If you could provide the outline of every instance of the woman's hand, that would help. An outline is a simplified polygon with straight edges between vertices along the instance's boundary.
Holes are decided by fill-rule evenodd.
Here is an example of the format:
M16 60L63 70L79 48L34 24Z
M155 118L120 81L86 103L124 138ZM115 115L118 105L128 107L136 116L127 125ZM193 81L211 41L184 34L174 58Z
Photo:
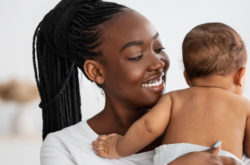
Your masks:
M209 150L201 152L195 152L189 153L178 158L169 164L170 165L239 165L239 163L234 159L230 157L218 156L217 155L219 152L221 148L222 147L217 147L219 148L213 148Z

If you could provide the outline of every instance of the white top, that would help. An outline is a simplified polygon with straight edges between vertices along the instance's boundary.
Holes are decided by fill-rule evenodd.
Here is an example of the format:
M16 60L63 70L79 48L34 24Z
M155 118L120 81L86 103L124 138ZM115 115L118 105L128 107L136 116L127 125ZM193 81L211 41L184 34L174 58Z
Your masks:
M92 149L91 143L95 140L98 136L89 126L86 121L82 121L75 125L66 128L60 131L55 132L48 135L42 145L41 150L40 156L41 160L41 165L153 165L153 157L155 153L154 151L150 151L138 154L135 154L128 157L117 159L106 159L96 156ZM250 165L250 160L243 155L243 165Z
M40 156L41 160L41 165L153 165L153 159L154 151L150 151L142 153L132 155L124 158L116 159L106 159L96 156L92 148L91 144L98 136L89 126L86 121L82 121L75 125L66 128L60 131L55 132L48 135L43 143L41 150Z

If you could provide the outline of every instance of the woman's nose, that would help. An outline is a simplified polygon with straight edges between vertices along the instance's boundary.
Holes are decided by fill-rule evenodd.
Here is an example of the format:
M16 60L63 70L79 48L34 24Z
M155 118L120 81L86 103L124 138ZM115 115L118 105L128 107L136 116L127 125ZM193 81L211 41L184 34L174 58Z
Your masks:
M161 59L160 55L154 54L152 54L149 63L150 61L150 64L148 68L148 71L154 71L163 69L163 68L165 64L163 60Z

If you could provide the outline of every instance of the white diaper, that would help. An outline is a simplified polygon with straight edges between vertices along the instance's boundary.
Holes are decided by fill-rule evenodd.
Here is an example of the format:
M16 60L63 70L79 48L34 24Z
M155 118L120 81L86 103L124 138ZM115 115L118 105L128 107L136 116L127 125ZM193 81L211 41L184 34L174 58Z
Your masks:
M192 152L208 150L210 148L208 147L207 147L199 145L186 143L177 143L173 144L168 144L162 145L156 148L155 149L154 161L154 165L165 165L171 162L177 158L185 154ZM242 164L242 161L234 155L232 153L222 150L221 150L218 155L221 156L225 156L234 158Z

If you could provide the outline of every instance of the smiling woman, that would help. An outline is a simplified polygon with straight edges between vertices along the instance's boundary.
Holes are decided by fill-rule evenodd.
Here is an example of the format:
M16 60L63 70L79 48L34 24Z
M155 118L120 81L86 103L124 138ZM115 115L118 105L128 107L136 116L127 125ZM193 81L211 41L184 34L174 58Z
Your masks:
M152 25L141 15L131 10L119 14L119 19L116 18L114 23L107 23L107 25L102 28L102 40L105 41L98 48L102 53L103 63L102 68L104 83L100 84L107 96L115 101L123 102L130 110L141 108L150 107L156 102L163 90L163 83L161 84L161 88L154 88L154 90L147 88L142 88L142 85L152 80L160 79L160 76L168 69L168 60L164 51L158 51L163 47L159 39L159 35ZM88 61L85 65L87 66L92 61ZM124 109L120 106L114 109ZM90 79L94 80L94 77Z
M162 138L159 138L136 154L131 156L115 160L103 159L96 156L91 147L91 142L97 138L99 134L107 134L115 132L123 135L134 122L144 114L158 101L163 92L166 75L169 66L169 62L160 39L157 31L145 17L133 10L119 4L97 0L63 0L46 15L39 25L34 36L34 65L37 83L42 101L40 105L43 110L44 129L43 136L45 139L41 151L41 164L44 165L61 164L59 165L88 164L109 165L113 164L120 165L130 165L141 164L148 165L152 164L152 158L154 153L153 149L160 144ZM95 116L85 121L81 121L79 85L77 71L78 67L87 77L91 81L95 82L105 93L105 105L103 110ZM192 164L198 160L200 164L211 164L221 162L219 157L214 156L210 153L202 152L188 154L173 162L173 164ZM224 158L225 160L230 162L230 159Z

